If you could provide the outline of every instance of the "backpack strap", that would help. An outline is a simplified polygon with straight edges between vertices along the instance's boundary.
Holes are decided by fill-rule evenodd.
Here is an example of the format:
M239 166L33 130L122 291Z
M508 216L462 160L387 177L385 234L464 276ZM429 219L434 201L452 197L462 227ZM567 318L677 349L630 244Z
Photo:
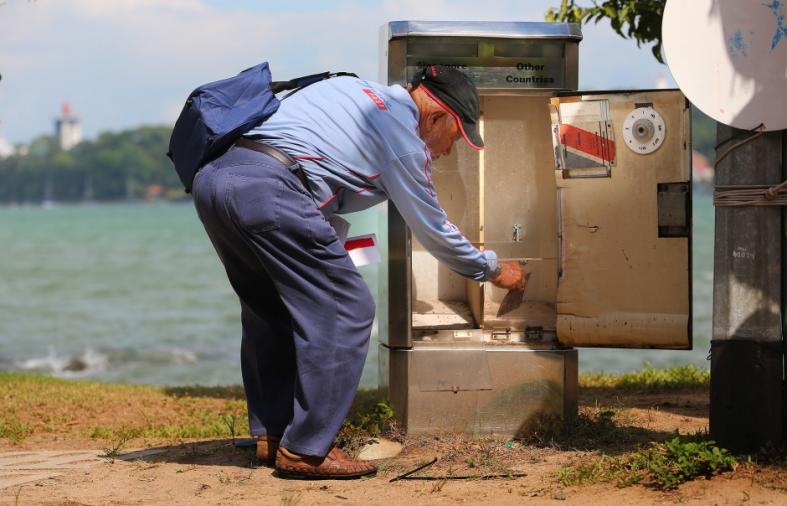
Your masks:
M347 72L338 72L334 73L326 72L309 75L296 78L286 81L277 81L271 82L270 87L271 91L275 94L284 91L296 90L293 93L298 90L320 81L334 77L347 76L354 77L358 77L356 74ZM291 93L286 96L292 95Z

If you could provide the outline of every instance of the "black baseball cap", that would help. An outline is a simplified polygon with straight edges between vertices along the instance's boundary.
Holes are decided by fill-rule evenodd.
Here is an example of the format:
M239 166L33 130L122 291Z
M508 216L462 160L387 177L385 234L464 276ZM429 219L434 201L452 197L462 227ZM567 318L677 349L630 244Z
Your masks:
M480 100L478 92L471 78L459 70L443 65L429 65L418 72L411 81L412 89L423 86L425 92L442 107L454 117L467 144L477 150L483 149L484 143L477 126L480 115Z

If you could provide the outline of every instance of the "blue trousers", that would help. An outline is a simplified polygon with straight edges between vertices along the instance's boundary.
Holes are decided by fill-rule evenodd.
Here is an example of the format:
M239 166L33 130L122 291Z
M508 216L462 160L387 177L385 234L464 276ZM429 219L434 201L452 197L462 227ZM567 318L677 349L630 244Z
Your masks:
M375 309L371 294L337 236L297 177L280 162L264 154L242 148L233 148L198 172L192 191L197 212L224 266L230 282L240 299L242 327L241 366L252 436L273 435L282 437L281 445L296 453L319 456L327 454L348 412L357 389L366 355Z

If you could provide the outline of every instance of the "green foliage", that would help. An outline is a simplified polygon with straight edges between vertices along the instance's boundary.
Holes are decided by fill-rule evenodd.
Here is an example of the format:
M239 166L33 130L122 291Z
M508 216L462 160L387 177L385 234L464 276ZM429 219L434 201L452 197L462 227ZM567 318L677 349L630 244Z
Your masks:
M725 449L717 447L714 441L704 440L694 437L685 437L677 436L667 442L653 444L647 449L617 457L603 455L591 462L562 468L557 474L558 481L565 486L606 482L615 482L618 486L623 487L640 484L661 490L671 490L676 488L682 483L701 476L708 477L734 468L737 463L735 458Z
M633 38L639 46L644 43L656 42L651 51L659 62L663 63L661 52L662 41L661 26L661 20L666 0L592 0L593 7L584 7L576 5L576 0L562 0L559 8L552 7L546 12L545 19L550 22L588 23L593 20L596 24L603 18L608 18L612 27L622 38Z
M709 386L710 378L710 371L691 364L662 369L657 369L646 363L643 369L618 375L613 375L602 373L582 374L580 378L580 386L586 388L619 388L630 391L646 391L650 392L661 391L704 389Z
M142 127L115 133L104 133L95 140L83 142L68 151L62 151L52 136L40 137L31 143L28 154L18 154L0 160L0 203L38 203L45 200L52 200L60 202L74 202L89 200L103 201L143 197L146 188L151 185L161 185L167 193L179 190L178 195L183 195L182 187L178 180L170 160L166 156L171 129L167 127Z
M388 402L380 398L376 391L366 390L361 390L357 393L352 407L337 437L337 446L351 451L356 450L370 438L375 436L379 436L388 432L392 429L394 421L394 412Z
M636 455L638 464L646 471L651 483L657 488L666 490L675 488L681 483L699 476L710 476L719 472L732 469L736 463L735 458L725 449L717 447L714 441L691 442L682 440L679 436L663 444L654 446L646 452Z

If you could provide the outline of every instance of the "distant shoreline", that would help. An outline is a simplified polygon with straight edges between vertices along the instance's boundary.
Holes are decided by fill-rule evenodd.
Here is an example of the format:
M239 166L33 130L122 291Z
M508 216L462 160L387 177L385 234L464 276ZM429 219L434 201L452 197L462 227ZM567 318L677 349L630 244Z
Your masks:
M186 195L182 198L172 199L163 198L150 200L142 199L127 199L92 201L80 201L76 202L72 201L30 202L18 203L0 203L0 209L33 209L37 208L48 209L54 208L93 207L120 205L150 205L173 204L177 205L186 204L191 204L192 201L190 195Z

